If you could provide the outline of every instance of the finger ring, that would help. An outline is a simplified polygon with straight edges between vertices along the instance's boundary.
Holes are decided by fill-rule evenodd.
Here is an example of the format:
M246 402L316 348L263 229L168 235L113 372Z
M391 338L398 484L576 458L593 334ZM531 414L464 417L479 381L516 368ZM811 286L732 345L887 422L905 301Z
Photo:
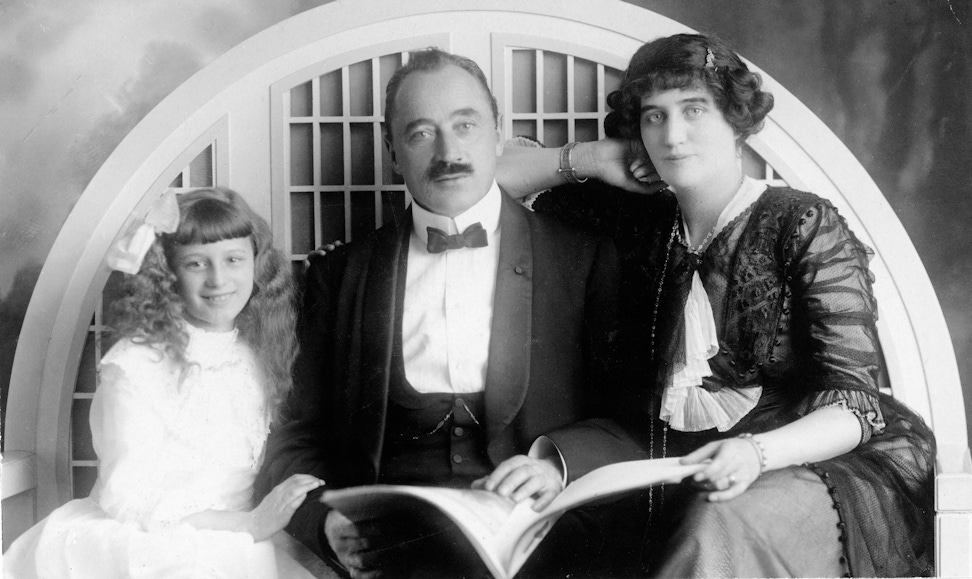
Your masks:
M734 474L730 474L728 477L728 481L730 485L735 484L737 480Z

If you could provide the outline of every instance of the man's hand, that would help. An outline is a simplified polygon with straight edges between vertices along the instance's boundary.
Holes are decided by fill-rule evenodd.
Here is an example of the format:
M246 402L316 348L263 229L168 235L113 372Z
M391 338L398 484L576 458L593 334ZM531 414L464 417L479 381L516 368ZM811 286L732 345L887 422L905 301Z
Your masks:
M528 457L524 455L516 455L503 462L488 476L474 482L472 487L491 491L518 502L534 496L535 501L532 507L534 511L541 511L563 490L562 475L551 462Z
M366 525L358 526L338 511L332 510L327 515L325 522L325 533L331 548L341 563L349 572L352 579L374 579L384 576L381 558L376 547L380 542L380 533L376 526L370 526Z

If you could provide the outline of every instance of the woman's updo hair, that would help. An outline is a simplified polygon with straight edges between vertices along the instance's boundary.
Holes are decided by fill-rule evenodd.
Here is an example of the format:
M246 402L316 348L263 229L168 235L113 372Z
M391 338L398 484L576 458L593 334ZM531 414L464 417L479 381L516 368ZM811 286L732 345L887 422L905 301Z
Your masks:
M735 52L724 42L716 37L694 34L677 34L646 43L632 57L619 88L608 96L607 103L612 110L605 119L605 134L610 137L640 140L641 101L644 96L667 90L706 86L726 119L734 129L739 143L761 130L766 115L773 109L773 94L760 90L761 79L759 74L751 71Z

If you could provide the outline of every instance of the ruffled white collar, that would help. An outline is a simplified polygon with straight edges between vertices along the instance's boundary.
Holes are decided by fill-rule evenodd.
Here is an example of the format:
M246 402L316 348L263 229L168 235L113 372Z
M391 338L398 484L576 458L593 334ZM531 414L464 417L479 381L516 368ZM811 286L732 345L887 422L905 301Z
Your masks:
M670 383L666 385L663 396L660 418L669 422L670 426L678 431L695 432L716 428L720 431L728 430L733 426L755 406L761 394L761 387L740 389L724 388L714 392L702 388L703 379L712 375L708 362L719 350L716 327L710 302L697 270L693 275L692 284L683 313L685 330L685 362L677 366ZM721 213L715 227L715 236L753 204L766 189L766 185L744 176L739 189ZM683 231L687 240L688 236L683 222Z
M236 328L227 332L209 331L186 323L184 327L189 337L189 342L186 349L186 358L190 361L199 365L205 369L218 367L227 364L238 362L241 358L241 354L237 348L238 332Z

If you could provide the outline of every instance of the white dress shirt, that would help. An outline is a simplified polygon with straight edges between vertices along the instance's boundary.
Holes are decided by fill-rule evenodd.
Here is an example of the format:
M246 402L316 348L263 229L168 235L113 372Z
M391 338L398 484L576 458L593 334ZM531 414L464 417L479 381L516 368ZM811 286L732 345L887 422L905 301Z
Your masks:
M406 377L413 388L422 393L436 392L469 393L484 391L485 387L496 275L499 260L501 194L495 181L486 195L475 205L453 219L432 213L412 202L413 229L410 236L403 318L403 348ZM430 255L427 250L427 226L436 227L450 235L459 233L478 221L487 233L488 245L480 248L461 248Z

